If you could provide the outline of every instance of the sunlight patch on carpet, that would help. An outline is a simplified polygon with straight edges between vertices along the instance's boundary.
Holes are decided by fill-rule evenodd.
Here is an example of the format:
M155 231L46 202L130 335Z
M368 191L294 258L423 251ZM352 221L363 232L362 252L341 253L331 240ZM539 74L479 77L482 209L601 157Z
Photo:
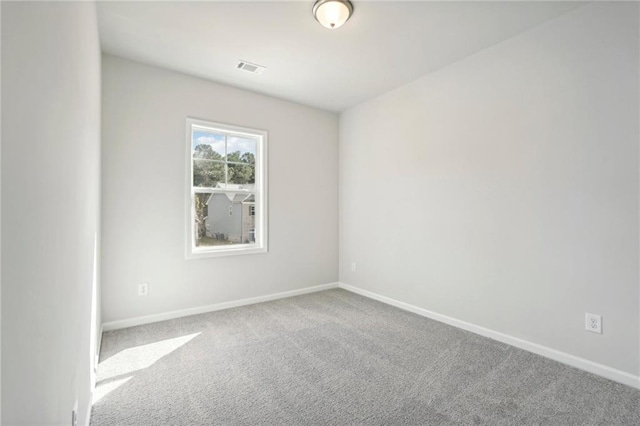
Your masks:
M98 378L92 404L96 403L101 399L114 390L118 388L135 376L130 374L149 367L165 356L176 350L202 333L199 332L191 334L125 349L118 353L99 363ZM121 378L126 375L127 377Z

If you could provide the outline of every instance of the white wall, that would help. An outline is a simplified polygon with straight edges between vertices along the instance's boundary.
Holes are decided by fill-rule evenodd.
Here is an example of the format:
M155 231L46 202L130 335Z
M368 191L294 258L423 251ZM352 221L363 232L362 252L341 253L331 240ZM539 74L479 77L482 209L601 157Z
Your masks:
M340 117L340 281L429 310L517 337L637 375L639 371L638 182L638 5L629 3L597 3L588 5L345 112ZM584 331L584 312L603 314L604 334L598 335ZM357 262L357 272L351 272L351 262Z
M79 408L79 424L88 424L91 390L91 302L94 291L95 247L99 232L100 116L100 52L94 3L21 3L3 2L2 7L2 290L2 423L14 425L66 425L71 423L71 413L77 399Z
M106 322L264 295L337 281L337 115L292 103L110 56L103 56L103 211L102 316ZM189 260L184 258L185 200L185 117L191 117L247 127L268 130L269 137L269 253ZM149 282L149 296L137 296L137 284Z
M0 425L2 422L2 379L1 381L2 373L2 324L1 320L2 318L2 304L1 300L2 288L2 267L1 269L2 261L2 244L0 243ZM0 163L1 165L2 139L2 106L1 83L0 85ZM2 40L1 42L2 26L1 24L2 20L2 4L0 1L0 59L2 56L1 50ZM1 243L1 228L2 218L1 213L2 209L1 207L2 203L1 190L1 172L0 175L0 241ZM0 83L2 80L1 64L0 66Z

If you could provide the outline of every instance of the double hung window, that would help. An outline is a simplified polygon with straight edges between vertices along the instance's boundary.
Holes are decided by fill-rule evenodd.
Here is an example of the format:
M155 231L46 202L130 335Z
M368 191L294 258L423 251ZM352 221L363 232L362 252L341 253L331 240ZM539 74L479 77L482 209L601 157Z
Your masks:
M187 119L187 194L187 225L186 254L187 258L195 258L239 254L267 252L267 132L263 131L194 119Z

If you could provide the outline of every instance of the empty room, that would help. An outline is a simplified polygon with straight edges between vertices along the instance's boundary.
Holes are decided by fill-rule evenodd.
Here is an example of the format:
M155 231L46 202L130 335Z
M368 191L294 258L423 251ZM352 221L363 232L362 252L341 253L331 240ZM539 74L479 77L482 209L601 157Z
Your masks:
M640 7L637 2L296 0L292 1L87 1L0 1L1 159L0 424L9 426L288 425L640 425Z

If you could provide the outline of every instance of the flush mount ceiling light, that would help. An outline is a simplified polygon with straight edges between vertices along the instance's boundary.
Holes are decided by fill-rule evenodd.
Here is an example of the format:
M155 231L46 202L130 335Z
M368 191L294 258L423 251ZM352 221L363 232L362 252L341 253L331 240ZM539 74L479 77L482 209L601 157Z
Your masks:
M326 28L333 29L340 27L350 18L353 12L353 6L349 0L317 0L313 7L313 14L317 21Z

